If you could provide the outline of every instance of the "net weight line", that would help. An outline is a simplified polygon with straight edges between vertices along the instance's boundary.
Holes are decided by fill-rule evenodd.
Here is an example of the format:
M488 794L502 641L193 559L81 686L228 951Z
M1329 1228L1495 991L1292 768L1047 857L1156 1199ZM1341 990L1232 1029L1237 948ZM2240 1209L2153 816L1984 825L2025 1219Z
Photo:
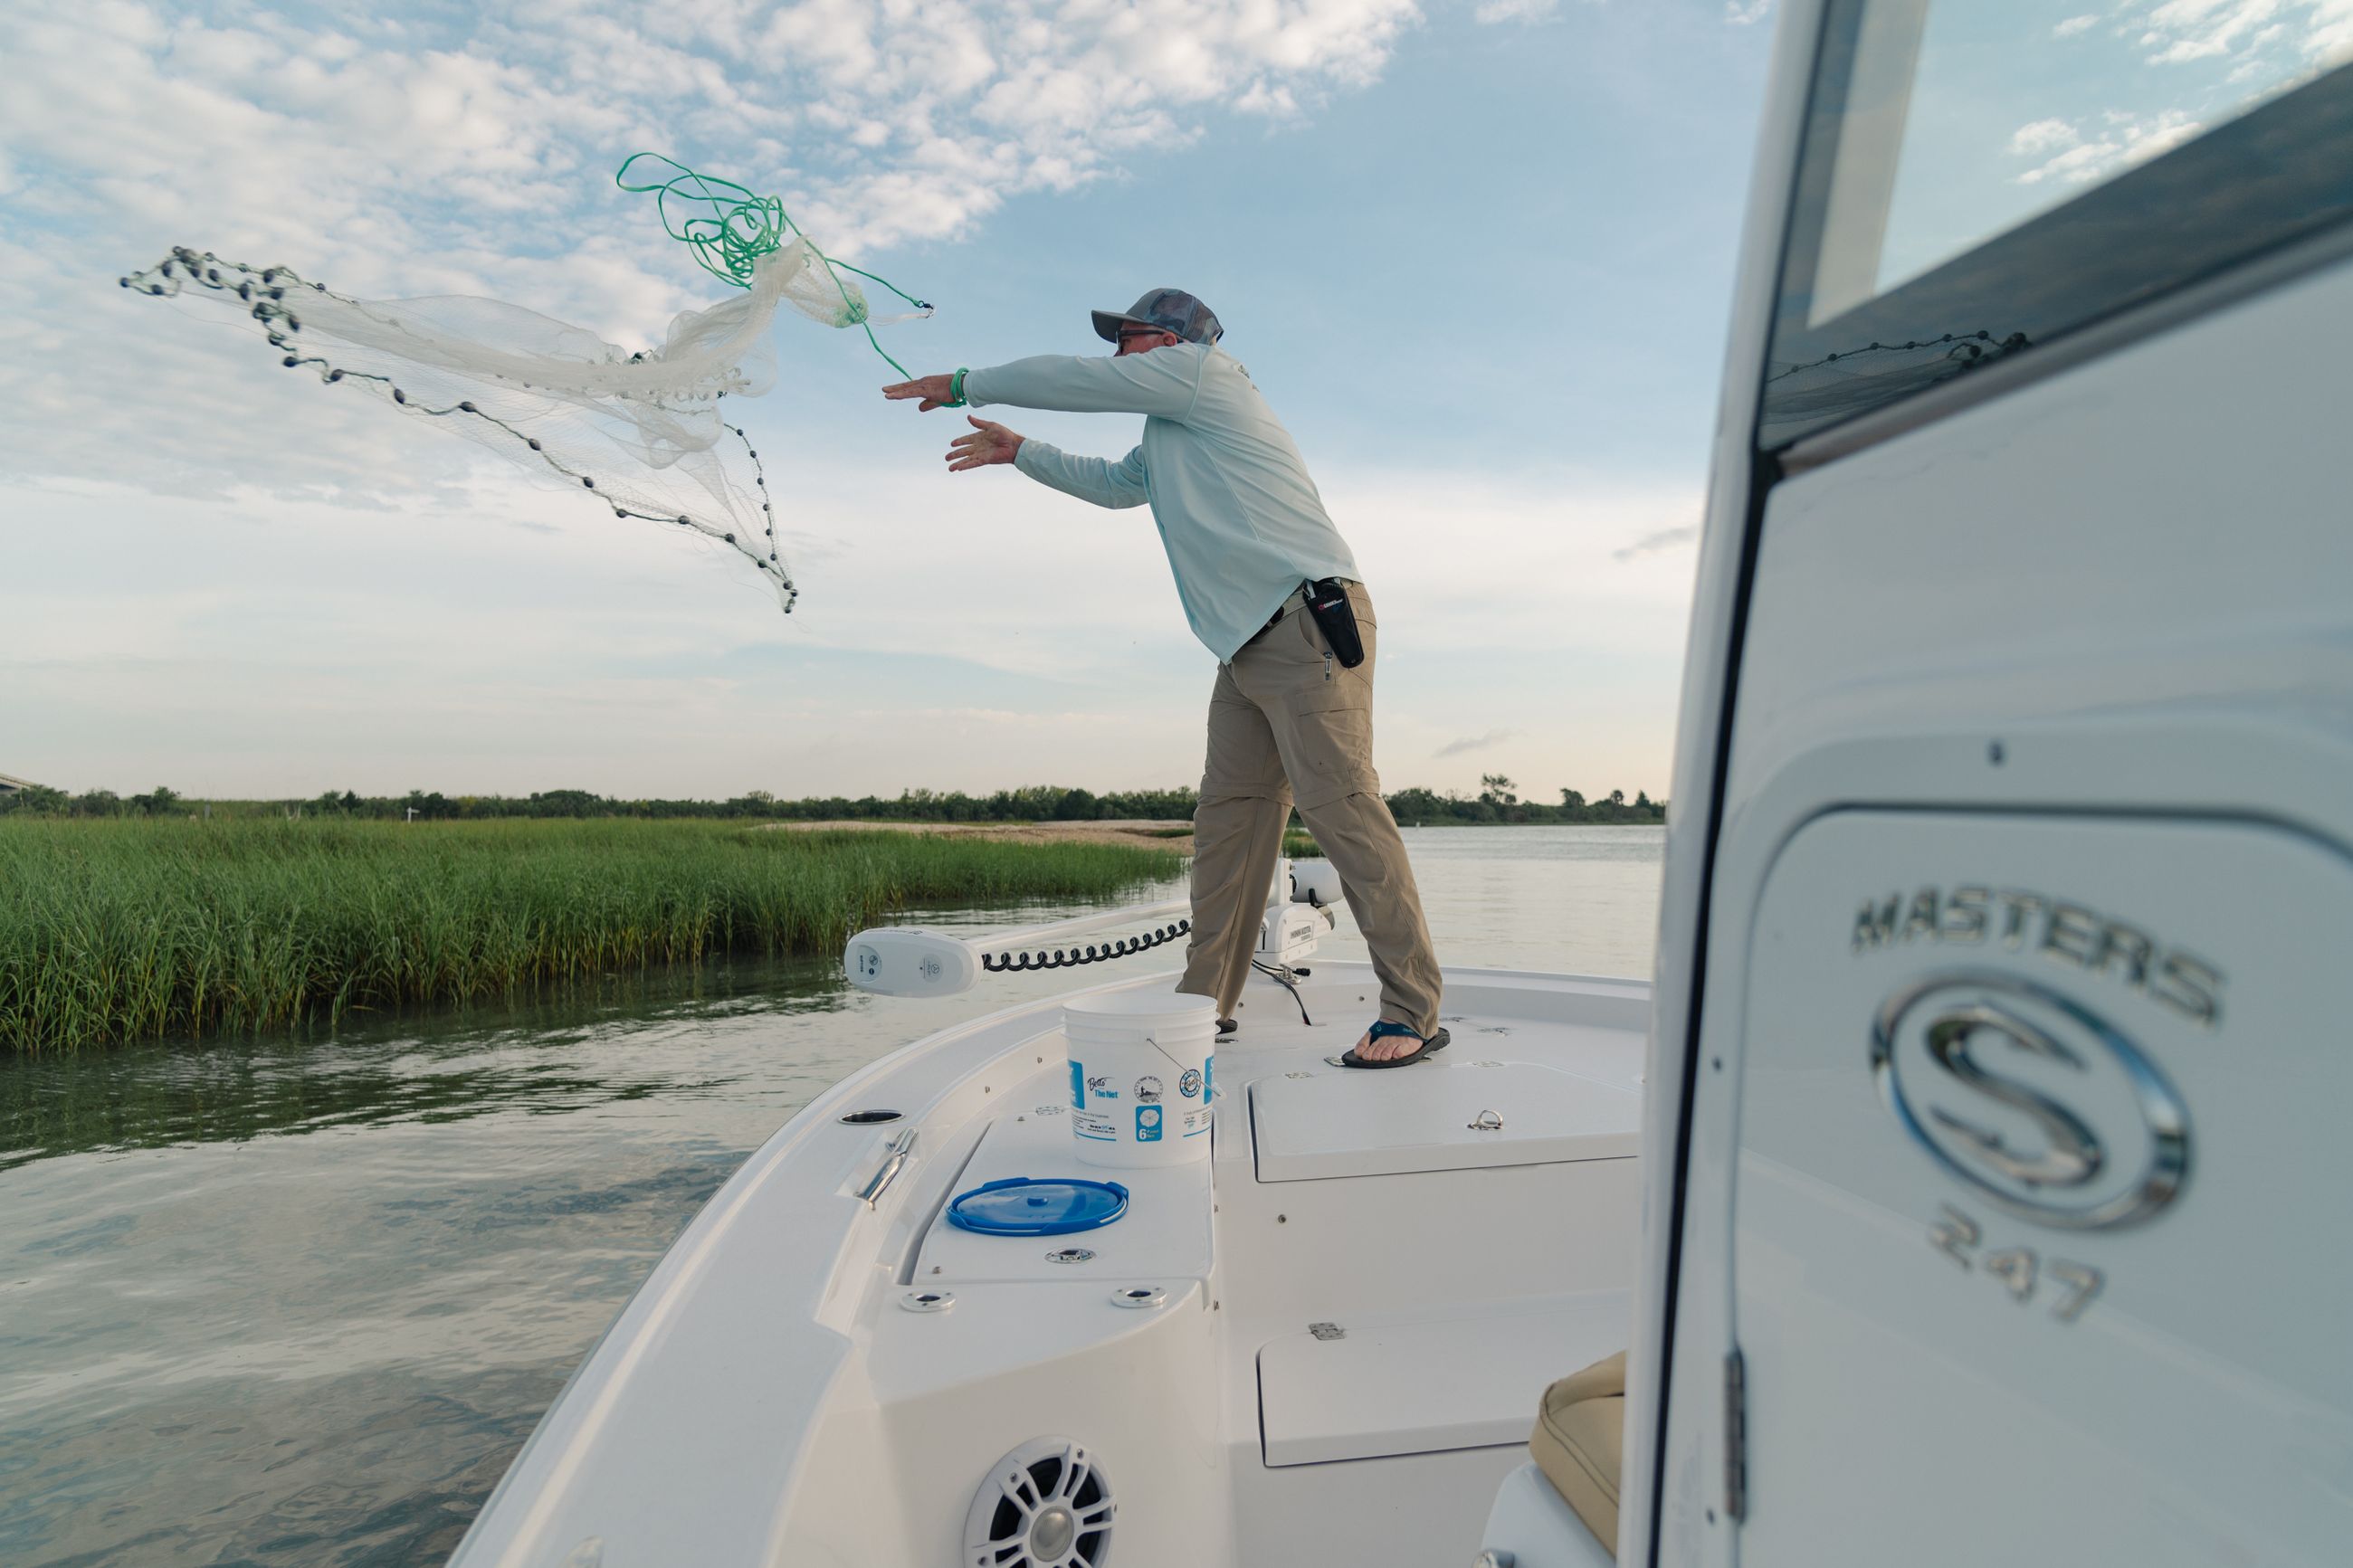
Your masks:
M121 279L121 287L143 296L211 300L251 320L286 369L312 369L325 384L352 382L470 437L534 473L592 492L615 516L688 528L749 558L789 614L799 593L779 552L773 493L745 428L721 416L721 398L761 395L776 380L770 326L781 308L833 328L860 327L877 353L903 377L907 371L882 350L876 326L933 315L934 308L875 274L830 258L790 216L780 200L652 153L629 157L614 176L621 190L653 195L665 233L685 246L702 269L729 285L728 299L673 316L661 345L632 353L595 331L509 302L472 294L363 301L333 291L283 267L246 266L180 246L157 265ZM866 291L876 287L906 301L910 314L876 316Z
M438 417L462 416L480 420L525 447L548 471L597 491L596 479L547 452L542 441L465 398L441 408L411 397L391 376L342 366L297 344L302 323L297 310L302 289L357 309L359 304L300 277L292 268L281 266L258 269L185 247L178 247L156 266L118 279L122 288L154 297L176 297L191 285L245 302L285 368L315 367L322 384L365 383L382 386L393 403L409 412ZM743 426L720 421L737 438L752 466L766 543L766 558L732 530L682 513L659 513L633 507L599 491L616 518L633 518L686 527L734 548L776 582L785 613L791 613L799 593L777 552L764 468ZM288 303L289 286L296 290L294 304Z

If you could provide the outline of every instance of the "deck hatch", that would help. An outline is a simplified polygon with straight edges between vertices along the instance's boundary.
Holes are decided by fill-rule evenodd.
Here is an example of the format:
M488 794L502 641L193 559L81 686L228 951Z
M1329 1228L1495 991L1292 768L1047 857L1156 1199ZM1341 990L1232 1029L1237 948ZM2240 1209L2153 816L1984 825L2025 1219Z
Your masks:
M1250 1086L1258 1180L1282 1182L1632 1157L1636 1152L1641 1100L1631 1089L1529 1062L1435 1062L1384 1072L1336 1069L1261 1079Z
M1545 1387L1554 1380L1627 1347L1630 1292L1612 1289L1556 1298L1514 1313L1406 1322L1350 1322L1344 1337L1325 1337L1305 1331L1271 1342L1259 1352L1260 1394L1265 1464L1276 1467L1525 1443Z

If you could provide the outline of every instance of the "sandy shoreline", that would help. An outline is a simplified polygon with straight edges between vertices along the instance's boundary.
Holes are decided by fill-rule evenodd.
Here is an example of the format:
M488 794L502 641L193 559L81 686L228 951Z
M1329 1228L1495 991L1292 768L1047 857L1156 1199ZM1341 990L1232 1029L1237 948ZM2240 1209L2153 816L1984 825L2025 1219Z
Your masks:
M807 831L832 830L883 830L955 837L976 837L1029 843L1103 843L1158 847L1189 855L1192 849L1191 823L1184 819L1112 819L1013 824L955 822L893 822L861 820L798 821L762 825L765 830Z

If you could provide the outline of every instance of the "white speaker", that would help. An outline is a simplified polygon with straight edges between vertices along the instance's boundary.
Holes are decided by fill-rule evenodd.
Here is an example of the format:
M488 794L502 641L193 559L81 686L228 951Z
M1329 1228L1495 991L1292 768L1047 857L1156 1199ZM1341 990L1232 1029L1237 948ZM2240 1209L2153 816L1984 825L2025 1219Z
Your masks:
M964 1562L970 1568L1103 1568L1109 1558L1116 1503L1107 1478L1084 1447L1065 1437L1040 1436L1006 1454L977 1489L966 1522Z

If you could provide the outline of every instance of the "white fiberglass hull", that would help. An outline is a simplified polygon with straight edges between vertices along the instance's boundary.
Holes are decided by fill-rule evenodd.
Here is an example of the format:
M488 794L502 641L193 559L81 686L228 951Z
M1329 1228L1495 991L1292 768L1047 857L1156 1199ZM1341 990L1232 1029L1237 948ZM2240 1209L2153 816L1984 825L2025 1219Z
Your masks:
M1636 1135L1650 988L1641 983L1468 970L1448 974L1449 1050L1427 1063L1380 1074L1335 1068L1377 1000L1365 965L1318 964L1295 1004L1271 983L1253 984L1240 1037L1219 1047L1213 1157L1166 1169L1109 1172L1079 1163L1071 1142L1059 999L1025 1005L921 1040L835 1087L758 1150L684 1233L552 1408L452 1560L461 1565L973 1563L966 1519L1004 1458L1039 1437L1080 1445L1100 1479L1092 1552L1128 1568L1162 1564L1423 1563L1469 1559L1501 1479L1517 1467L1544 1383L1624 1346L1636 1248ZM1110 1226L1065 1238L975 1237L943 1222L949 1196L1005 1175L1113 1177L1132 1191L1129 1213ZM844 1123L868 1109L901 1111L893 1123ZM1166 974L1100 989L1168 988Z

